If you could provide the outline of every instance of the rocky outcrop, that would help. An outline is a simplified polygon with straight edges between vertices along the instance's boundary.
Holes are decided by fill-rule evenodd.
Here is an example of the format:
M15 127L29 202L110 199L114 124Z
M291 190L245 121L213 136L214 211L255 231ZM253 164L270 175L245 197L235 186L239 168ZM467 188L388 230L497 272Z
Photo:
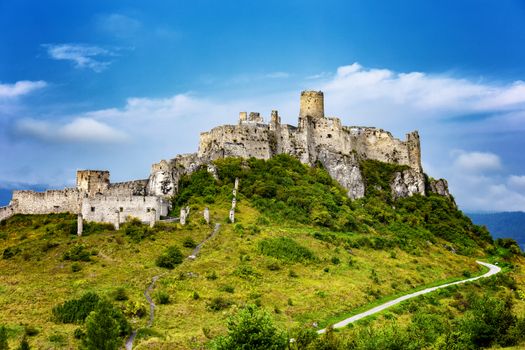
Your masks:
M450 198L451 196L448 189L448 184L446 180L444 179L440 179L434 180L436 179L430 179L429 182L429 186L430 192L443 196Z
M356 199L364 197L365 193L365 186L357 158L357 156L353 153L349 155L344 155L326 150L327 149L321 149L318 154L318 159L328 172L333 179L334 179L347 190L348 197L352 199Z
M394 199L408 197L417 194L425 195L425 178L423 174L412 169L408 169L401 172L396 172L390 185L391 187L391 192Z

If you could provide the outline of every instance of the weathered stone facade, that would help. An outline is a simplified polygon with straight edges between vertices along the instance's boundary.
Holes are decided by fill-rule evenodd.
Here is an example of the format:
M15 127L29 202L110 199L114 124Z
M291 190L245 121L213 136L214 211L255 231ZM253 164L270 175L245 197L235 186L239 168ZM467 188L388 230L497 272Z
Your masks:
M219 126L201 134L197 153L181 155L169 161L163 161L153 165L147 192L151 195L167 196L176 194L178 181L182 175L191 173L200 166L210 165L213 160L226 157L234 157L268 159L278 154L290 154L305 164L312 165L320 161L333 178L339 182L348 192L348 196L354 199L363 197L365 186L359 165L359 160L368 159L408 166L412 170L411 175L403 174L395 179L396 183L393 189L394 196L400 197L417 193L425 195L425 184L423 170L421 164L421 154L419 134L415 131L408 133L405 140L396 139L387 131L373 127L343 126L339 118L327 118L324 114L324 97L322 92L314 91L302 91L300 98L300 112L297 126L282 124L278 111L272 110L269 123L265 123L259 113L240 112L238 124Z
M365 185L359 164L360 160L370 159L407 166L407 170L396 173L390 184L393 197L398 198L419 194L424 195L429 191L451 198L446 180L431 180L426 189L426 181L421 164L420 140L417 131L408 133L405 140L396 139L387 131L373 127L343 126L339 118L326 118L324 112L324 94L319 91L302 91L300 98L298 126L283 124L277 111L272 111L269 123L265 123L263 117L258 112L240 112L238 124L219 126L201 134L197 153L179 155L168 161L164 160L153 165L149 179L111 184L109 171L83 170L77 172L77 187L58 191L35 192L31 191L15 191L10 206L0 208L0 221L16 213L39 214L66 212L81 214L85 220L112 223L117 227L129 216L136 217L145 222L152 223L168 213L169 206L167 198L177 193L179 181L183 175L190 174L204 165L216 179L218 173L212 161L220 158L233 157L268 159L278 154L287 154L299 159L303 164L313 165L319 162L327 169L328 173L346 189L349 197L353 199L365 196Z
M12 200L8 206L0 208L0 221L5 219L15 214L37 214L64 213L81 214L83 218L88 221L105 222L113 224L117 227L129 217L134 217L149 223L157 221L160 217L168 214L169 203L165 198L158 196L147 196L145 191L149 180L141 180L111 184L108 171L84 170L77 172L77 187L60 190L49 190L44 192L24 191L14 191Z

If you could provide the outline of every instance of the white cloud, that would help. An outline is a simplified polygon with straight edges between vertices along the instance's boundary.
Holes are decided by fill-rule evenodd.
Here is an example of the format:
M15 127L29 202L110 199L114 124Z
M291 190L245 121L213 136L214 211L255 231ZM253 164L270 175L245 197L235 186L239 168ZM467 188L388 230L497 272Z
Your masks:
M473 152L457 151L452 151L456 156L454 163L461 171L465 171L475 173L498 170L502 169L501 168L501 162L499 156L495 154L486 152Z
M525 175L518 176L516 175L510 175L507 182L508 186L518 191L522 191L525 195Z
M76 68L85 68L90 69L96 72L100 72L106 69L112 63L106 59L111 56L115 56L115 53L109 50L97 46L93 46L82 44L44 44L43 46L45 47L50 58L57 60L65 60L74 62Z
M19 81L13 84L0 84L0 98L15 98L24 95L28 94L36 90L46 87L47 83L44 81Z
M16 131L21 135L37 139L48 142L83 143L118 143L126 140L127 136L124 132L117 130L99 121L89 118L76 118L62 125L50 123L50 122L31 119L23 119L16 123Z
M312 87L316 90L322 89L325 93L327 110L331 115L354 116L358 122L368 121L376 125L381 122L387 127L401 123L414 125L414 122L429 121L438 121L457 116L488 113L497 116L503 113L513 113L525 110L525 82L519 81L507 84L485 82L479 82L447 75L427 74L420 72L404 72L400 73L387 69L373 69L363 67L357 63L351 65L339 67L331 79L320 86ZM497 127L505 127L504 123Z
M339 69L329 75L323 73L310 79L298 79L297 84L304 85L287 91L282 91L282 80L270 79L269 75L286 77L278 72L233 77L228 83L262 81L275 86L276 94L257 94L251 99L239 99L234 91L223 90L220 95L202 97L197 94L183 93L161 98L137 97L127 99L123 105L61 117L62 122L39 122L33 119L25 119L16 124L19 135L46 141L74 143L79 142L104 143L126 141L126 147L106 147L104 152L83 157L81 162L99 164L103 158L115 173L125 174L121 180L145 175L151 163L183 153L197 151L199 133L225 123L236 124L239 111L259 111L266 119L272 109L278 109L284 123L297 124L299 90L306 88L325 91L326 115L339 115L345 125L364 125L380 127L393 132L394 136L399 137L405 132L420 128L425 166L431 176L439 175L447 178L452 191L461 208L468 210L525 210L525 201L521 184L523 180L517 175L509 177L500 158L508 160L512 150L493 150L489 152L453 151L454 148L469 149L477 146L463 142L463 138L483 140L485 133L525 130L525 99L522 81L506 84L460 79L451 76L409 72L398 73L388 69L368 69L356 63ZM458 124L454 118L474 114L486 115L481 119ZM135 162L115 163L129 158L132 154ZM229 92L232 98L224 97Z

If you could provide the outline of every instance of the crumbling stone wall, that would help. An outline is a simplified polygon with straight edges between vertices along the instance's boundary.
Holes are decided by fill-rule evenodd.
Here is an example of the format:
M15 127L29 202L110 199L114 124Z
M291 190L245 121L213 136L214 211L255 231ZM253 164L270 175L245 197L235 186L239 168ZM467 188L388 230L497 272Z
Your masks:
M128 217L134 217L139 219L143 222L159 221L160 217L168 215L168 202L161 197L153 196L131 196L127 197L117 196L111 196L97 195L99 196L84 198L81 207L81 213L84 219L88 221L103 222L118 224L125 222Z
M44 192L24 191L14 191L11 205L13 209L13 213L24 214L38 214L59 213L64 212L75 213L79 213L82 197L81 192L75 188L69 188L62 190L48 190Z
M78 170L76 179L77 181L76 185L77 189L86 193L90 196L106 192L109 186L110 182L110 175L109 171L93 170Z
M364 194L364 186L357 159L372 159L384 162L409 166L416 173L422 174L420 143L417 131L408 133L405 140L394 138L390 132L377 128L369 127L343 126L339 118L325 118L324 113L324 97L321 91L302 91L300 98L300 113L297 127L281 123L278 112L274 110L270 116L270 123L264 124L261 115L255 112L240 112L238 124L215 127L210 131L201 133L198 152L190 157L193 167L185 167L186 157L180 156L168 162L164 160L153 166L148 187L148 195L172 195L176 193L178 181L183 174L188 174L201 165L208 164L217 158L232 157L268 159L278 154L288 154L300 160L302 163L312 165L319 161L324 164L331 176L347 189L350 198L361 198ZM397 181L408 181L414 177L403 176ZM417 175L418 181L417 192L421 192L420 180L421 176ZM413 189L412 184L404 184L407 186Z

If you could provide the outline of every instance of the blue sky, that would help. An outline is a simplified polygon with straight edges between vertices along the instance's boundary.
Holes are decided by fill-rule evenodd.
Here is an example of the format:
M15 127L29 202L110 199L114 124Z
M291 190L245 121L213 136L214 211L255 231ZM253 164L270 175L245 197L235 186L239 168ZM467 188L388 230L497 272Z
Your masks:
M113 181L147 177L151 163L197 149L198 133L225 122L234 123L240 110L260 111L264 116L277 107L287 123L296 124L299 92L304 89L324 89L327 114L341 117L345 124L382 127L402 139L407 131L418 129L422 138L424 168L431 176L447 178L458 202L464 210L525 210L525 13L524 1L200 1L16 1L0 3L0 188L30 187L36 185L59 187L73 184L75 169L98 168L111 170Z

